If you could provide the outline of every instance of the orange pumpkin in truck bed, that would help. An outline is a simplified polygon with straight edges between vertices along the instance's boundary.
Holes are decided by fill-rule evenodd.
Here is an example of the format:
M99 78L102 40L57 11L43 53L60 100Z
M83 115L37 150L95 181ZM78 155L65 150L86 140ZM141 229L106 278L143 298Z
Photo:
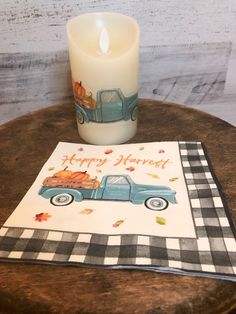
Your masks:
M43 185L50 186L60 187L71 188L80 188L91 189L91 188L95 189L99 187L100 183L97 179L97 177L93 178L91 178L87 171L75 171L67 170L68 166L62 170L55 173L52 177L48 177L44 180Z
M90 179L90 175L86 172L88 171L78 171L74 172L66 169L69 167L67 167L63 170L59 171L54 174L53 177L60 178L70 179L83 180L88 180Z
M70 177L71 179L84 180L89 180L90 176L87 172L87 171L82 172L78 171L77 172L73 172Z
M73 173L74 172L66 169L69 167L65 167L64 170L59 171L54 174L54 177L59 178L70 178Z

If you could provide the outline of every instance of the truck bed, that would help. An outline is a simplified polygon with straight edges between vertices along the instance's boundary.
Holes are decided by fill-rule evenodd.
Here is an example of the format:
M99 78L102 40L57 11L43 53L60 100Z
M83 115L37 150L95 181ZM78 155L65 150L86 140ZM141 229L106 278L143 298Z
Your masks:
M84 180L80 180L65 178L52 177L48 177L43 181L43 185L45 186L60 187L78 189L95 189L99 188L100 184L96 179Z

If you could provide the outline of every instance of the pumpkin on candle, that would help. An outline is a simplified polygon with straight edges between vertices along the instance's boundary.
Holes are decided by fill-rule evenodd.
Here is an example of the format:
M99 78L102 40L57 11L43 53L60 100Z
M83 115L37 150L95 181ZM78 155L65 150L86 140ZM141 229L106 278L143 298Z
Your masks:
M76 96L77 97L84 97L86 95L86 91L84 87L83 88L82 83L81 80L78 84L78 82L74 82L74 93Z
M91 91L89 95L88 96L86 90L83 86L81 80L79 83L74 81L72 78L72 80L73 92L75 100L78 101L81 106L87 108L91 109L95 109L96 107L96 101L93 99Z

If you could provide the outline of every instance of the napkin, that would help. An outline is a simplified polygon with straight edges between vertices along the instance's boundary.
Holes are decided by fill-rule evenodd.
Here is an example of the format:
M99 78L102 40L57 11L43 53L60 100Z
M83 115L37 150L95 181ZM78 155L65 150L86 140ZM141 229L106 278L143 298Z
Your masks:
M218 182L214 175L202 143L198 142L158 142L104 146L86 145L60 142L40 171L36 179L18 206L0 229L0 261L48 263L79 266L138 269L236 281L236 232Z

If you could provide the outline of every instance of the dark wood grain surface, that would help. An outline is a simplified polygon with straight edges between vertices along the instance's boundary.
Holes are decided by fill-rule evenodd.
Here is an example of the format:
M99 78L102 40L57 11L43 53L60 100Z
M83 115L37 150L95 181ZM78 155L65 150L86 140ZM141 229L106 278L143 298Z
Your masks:
M236 283L219 280L198 278L134 270L116 270L19 263L6 263L0 262L0 313L131 313L154 314L171 313L235 313L236 309ZM76 125L73 104L66 104L52 107L18 118L0 127L0 166L1 170L0 179L0 225L2 225L18 204L33 182L36 176L58 142L63 141L78 143L83 142L78 135ZM236 156L236 129L231 125L219 119L199 111L184 106L147 100L140 100L138 133L130 142L171 141L183 140L188 141L203 141L216 174L221 185L228 205L236 222L236 176L235 172Z

